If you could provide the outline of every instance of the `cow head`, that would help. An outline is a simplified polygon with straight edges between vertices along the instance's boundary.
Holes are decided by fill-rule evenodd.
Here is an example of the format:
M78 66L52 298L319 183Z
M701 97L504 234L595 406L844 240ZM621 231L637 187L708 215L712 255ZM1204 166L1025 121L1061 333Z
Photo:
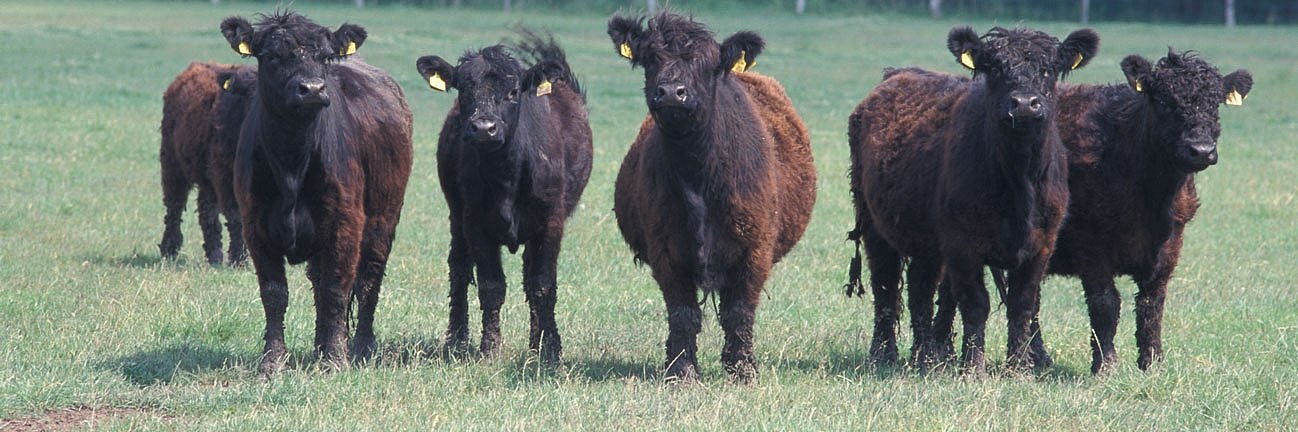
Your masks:
M469 52L461 57L457 66L453 66L438 56L425 56L418 59L415 66L432 89L446 91L448 87L458 89L458 103L465 139L483 145L485 149L496 149L512 135L511 125L517 121L521 88L520 83L524 73L521 64L501 45L494 45L475 52Z
M256 57L259 66L258 89L263 105L271 112L281 116L300 117L312 117L330 103L331 91L328 87L327 72L333 63L344 57L353 55L366 39L367 33L362 27L346 23L333 32L290 10L263 16L255 27L241 17L228 17L221 24L221 31L233 49L241 55Z
M217 83L222 89L215 108L217 115L219 135L222 140L237 142L240 131L239 129L249 101L254 93L257 83L257 67L240 65L229 69L217 71Z
M712 31L702 24L668 11L663 11L649 20L647 30L643 25L644 17L629 18L616 15L608 23L608 33L618 53L644 70L646 102L660 129L669 135L683 136L695 132L715 105L715 93L718 80L727 79L729 74L744 71L751 67L764 47L764 42L758 34L748 31L737 32L718 45Z
M1030 130L1038 127L1053 117L1057 98L1053 95L1056 82L1071 71L1084 66L1096 55L1099 43L1099 36L1090 29L1075 30L1061 43L1055 38L1043 32L1021 28L1010 30L998 27L992 29L980 38L970 27L952 28L948 36L948 48L961 65L973 71L975 75L984 77L987 88L987 101L994 116L1010 129Z
M1154 119L1150 123L1155 140L1167 146L1164 150L1187 172L1196 172L1216 163L1218 155L1216 145L1220 130L1218 106L1222 103L1240 105L1251 89L1252 81L1250 72L1241 69L1223 77L1217 69L1193 53L1177 53L1170 48L1167 56L1159 60L1156 67L1152 67L1149 61L1138 55L1127 56L1120 64L1131 88L1148 99Z

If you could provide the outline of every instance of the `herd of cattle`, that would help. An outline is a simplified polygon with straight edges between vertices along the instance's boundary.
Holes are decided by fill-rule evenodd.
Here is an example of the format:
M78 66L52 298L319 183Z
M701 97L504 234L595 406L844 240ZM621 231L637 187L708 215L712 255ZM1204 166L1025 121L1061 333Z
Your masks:
M1216 162L1220 103L1239 105L1253 84L1244 69L1224 76L1196 54L1171 51L1155 64L1135 54L1122 60L1125 85L1057 85L1057 80L1094 59L1100 38L1089 29L1075 31L1062 41L1036 30L995 28L983 35L963 26L949 32L948 49L973 78L911 68L893 69L853 112L848 121L856 254L849 267L848 295L863 294L860 248L864 246L876 313L869 357L878 364L896 363L901 273L905 267L913 343L910 362L922 368L954 361L954 313L963 323L961 366L976 374L985 371L984 336L990 301L982 276L989 266L1008 314L1007 370L1050 366L1038 319L1040 283L1047 273L1080 277L1092 323L1093 373L1105 373L1117 363L1113 342L1121 303L1113 278L1129 274L1136 282L1136 333L1141 369L1162 358L1161 324L1167 284L1179 258L1183 229L1198 207L1193 175ZM389 75L355 57L368 32L350 23L331 31L294 12L275 12L252 24L240 17L225 18L219 28L236 53L258 60L254 66L193 63L165 90L160 158L166 222L160 252L174 258L181 244L179 225L189 191L196 185L204 252L210 265L253 261L266 318L262 374L274 374L286 361L283 321L288 299L285 265L306 262L316 310L315 351L327 367L346 367L351 357L366 358L375 351L373 316L412 166L412 116L401 89ZM771 268L795 246L808 224L817 191L809 134L778 81L749 71L765 44L758 34L743 30L717 43L711 30L695 20L666 10L649 17L613 16L607 28L616 52L644 71L647 114L616 178L614 206L618 227L638 263L648 263L667 308L666 376L686 381L698 379L696 338L702 327L702 304L714 295L725 338L720 359L733 380L750 383L758 376L753 347L754 315ZM523 250L523 286L531 313L529 347L549 362L559 359L562 345L555 318L557 263L565 225L590 178L593 151L584 93L554 37L520 29L518 40L465 53L455 65L438 56L419 57L415 67L432 89L459 92L437 141L437 171L450 214L450 315L443 346L452 353L470 351L468 286L476 283L482 316L479 352L490 356L501 349L500 315L506 288L500 249ZM220 215L229 229L230 247L222 257ZM354 337L348 327L353 306L357 317Z

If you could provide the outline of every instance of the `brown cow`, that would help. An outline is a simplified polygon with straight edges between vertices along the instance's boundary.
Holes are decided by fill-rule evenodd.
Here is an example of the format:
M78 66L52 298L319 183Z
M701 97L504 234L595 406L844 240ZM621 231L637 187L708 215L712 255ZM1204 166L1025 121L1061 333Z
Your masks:
M374 348L373 319L384 272L398 220L411 167L412 116L400 87L388 74L352 56L368 36L362 27L346 23L333 32L292 11L266 14L255 27L241 17L229 17L221 23L221 31L235 52L258 59L257 85L241 130L235 168L235 187L250 255L257 273L266 320L264 353L260 372L269 375L281 368L286 357L283 320L289 298L284 264L308 263L307 274L313 285L316 319L314 347L328 368L348 367L348 317L353 297L358 301L354 354L366 358Z
M876 311L870 356L877 364L897 361L896 326L900 311L899 281L903 259L909 258L908 283L915 346L911 356L924 365L939 355L931 330L933 294L944 271L956 294L964 324L963 363L973 374L985 371L984 333L989 304L982 277L984 265L1010 269L1008 361L1010 369L1022 369L1030 362L1024 357L1030 323L1038 307L1039 287L1068 203L1066 154L1057 134L1054 89L1057 79L1088 62L1098 49L1098 36L1090 29L1075 31L1063 42L1036 30L994 28L981 38L968 27L957 27L948 34L948 48L961 64L974 71L974 80L914 69L891 71L849 118L849 140L852 156L851 176L857 223L850 237L865 244ZM859 287L859 274L852 274L853 283ZM859 253L852 268L859 270Z
M645 98L650 111L617 176L614 207L620 230L639 262L648 262L665 299L669 329L665 366L668 376L685 381L697 380L696 337L702 327L699 293L719 295L719 321L726 333L721 362L737 382L749 383L758 377L752 341L755 311L771 267L795 245L805 230L815 199L815 174L808 134L782 87L773 79L745 71L765 46L757 33L741 31L718 44L707 26L665 10L650 19L647 30L641 26L644 18L612 17L607 30L618 52L645 71Z
M246 257L236 203L231 194L223 193L231 188L230 179L232 152L224 151L217 132L224 120L218 114L218 105L231 94L222 90L223 78L237 72L242 66L203 62L194 62L178 75L165 91L163 97L163 115L161 125L161 146L159 154L163 200L166 211L163 236L159 246L162 257L174 260L183 242L180 226L190 190L197 186L198 192L197 210L206 259L211 266L219 266L222 262L220 216L224 213L230 240L228 255L230 265L240 265ZM238 128L241 117L231 127ZM226 102L230 107L238 103Z

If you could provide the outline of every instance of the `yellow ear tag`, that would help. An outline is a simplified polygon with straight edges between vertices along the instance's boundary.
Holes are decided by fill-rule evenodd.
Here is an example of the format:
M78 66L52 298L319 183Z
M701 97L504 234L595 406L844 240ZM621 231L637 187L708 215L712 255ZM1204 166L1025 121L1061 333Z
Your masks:
M542 96L550 94L552 90L552 84L548 79L544 79L538 86L536 92L536 96Z
M349 43L346 49L343 54L344 56L348 56L356 53L357 49L356 43L354 42L349 42Z
M1246 97L1242 95L1237 91L1233 90L1227 95L1225 103L1228 105L1237 106L1241 106L1243 99Z
M446 85L445 81L441 78L439 74L435 73L428 79L428 83L430 87L436 90L444 92L446 91Z
M237 47L238 53L245 56L249 56L253 55L249 45L247 42L241 42Z
M1083 59L1084 59L1082 54L1078 53L1075 58L1070 68L1071 69L1075 69L1082 63Z
M619 45L619 52L621 56L627 59L633 59L633 56L631 48L628 43L624 42Z
M732 66L731 71L737 73L741 73L746 71L748 66L746 59L746 50L741 50L739 58L735 62Z
M1141 82L1137 80L1138 81L1134 81L1134 88L1136 92L1143 92L1143 90Z
M960 57L960 63L966 67L971 70L975 70L974 62L970 51L964 51Z
M228 79L223 82L222 87L225 90L229 90L232 79Z

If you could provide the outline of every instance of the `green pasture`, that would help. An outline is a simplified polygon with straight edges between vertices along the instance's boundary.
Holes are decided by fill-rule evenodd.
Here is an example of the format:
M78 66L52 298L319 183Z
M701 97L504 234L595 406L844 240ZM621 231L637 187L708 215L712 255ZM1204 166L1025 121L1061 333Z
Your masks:
M159 260L163 214L157 159L162 90L193 60L242 62L217 31L222 17L267 11L266 4L189 2L57 2L6 0L0 8L0 413L0 429L26 421L54 420L54 413L103 411L94 429L233 430L1095 430L1291 430L1298 427L1298 156L1298 28L1096 24L1102 43L1099 56L1070 82L1121 82L1119 61L1130 52L1160 58L1170 46L1197 50L1225 72L1248 67L1257 83L1243 107L1223 107L1219 164L1197 176L1202 207L1187 231L1182 263L1171 284L1164 331L1167 360L1146 374L1135 367L1132 283L1120 281L1125 303L1118 342L1121 366L1108 378L1090 376L1089 326L1079 281L1054 278L1043 284L1042 321L1056 366L1033 379L1003 375L1004 308L994 308L989 326L990 377L970 379L948 370L924 375L904 367L877 370L866 362L872 316L870 299L847 298L842 290L853 248L844 238L852 223L847 173L846 118L888 66L916 65L959 74L961 68L944 47L951 26L1023 25L1041 28L1061 37L1078 26L1072 23L999 21L960 22L889 16L700 15L722 37L741 29L757 29L769 44L756 69L781 80L811 132L819 176L817 205L805 238L772 274L755 328L761 382L751 387L729 384L720 365L721 332L710 310L700 340L701 384L686 386L663 384L660 374L666 326L661 298L647 268L637 267L617 232L611 207L613 178L645 112L642 73L617 56L604 31L609 10L561 14L299 5L300 11L332 28L344 22L361 23L371 34L359 53L401 83L415 115L415 165L376 320L380 351L374 362L327 374L309 360L314 314L302 268L291 268L287 339L294 363L269 382L256 375L264 320L252 269L211 269L203 262L196 216L187 212L180 260ZM427 53L455 59L467 49L498 42L514 21L554 31L587 90L595 139L595 166L580 210L569 222L560 265L558 319L565 344L561 365L543 367L526 349L527 308L521 290L519 256L506 256L511 291L502 315L505 346L500 358L448 360L434 354L447 323L447 213L435 174L435 139L454 96L430 91L415 71L414 59Z

